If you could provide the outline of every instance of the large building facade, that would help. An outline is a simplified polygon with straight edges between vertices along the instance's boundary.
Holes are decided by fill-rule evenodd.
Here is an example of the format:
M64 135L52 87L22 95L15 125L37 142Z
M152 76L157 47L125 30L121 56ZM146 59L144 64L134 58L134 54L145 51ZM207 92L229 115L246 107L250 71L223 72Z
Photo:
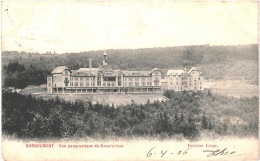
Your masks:
M190 90L203 90L203 80L202 73L200 72L194 67L187 71L186 68L183 70L169 70L162 80L162 73L159 69L155 68L149 71L134 71L118 70L114 70L108 65L106 57L106 53L104 53L104 57L101 65L97 68L91 68L91 60L89 68L81 68L77 70L72 70L64 66L60 66L54 69L51 73L47 78L47 94L66 94L73 93L77 94L96 93L146 93L161 92L165 90L173 90L177 91Z
M162 75L159 69L155 68L150 71L131 71L113 70L108 64L106 58L106 53L104 53L104 58L99 68L91 68L91 62L89 68L81 68L78 70L71 70L65 66L56 67L47 78L47 93L52 94L59 94L74 93L78 94L95 93L105 93L109 92L118 93L136 93L161 92L161 79Z
M184 90L204 90L203 85L203 78L202 73L198 71L196 67L192 67L189 71L185 68L184 70L168 70L166 75L165 75L164 79L161 80L162 89L165 90L183 91Z

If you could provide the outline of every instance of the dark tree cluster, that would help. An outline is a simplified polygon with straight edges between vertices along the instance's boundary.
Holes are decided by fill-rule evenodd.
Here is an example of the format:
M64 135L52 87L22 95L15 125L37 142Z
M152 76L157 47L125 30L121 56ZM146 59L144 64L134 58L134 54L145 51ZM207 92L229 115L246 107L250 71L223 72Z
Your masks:
M20 64L17 62L10 62L6 67L5 65L3 71L4 87L26 88L29 85L37 85L46 84L47 75L51 72L45 69L36 68L35 66L31 65L30 66L26 68L24 65L25 64Z

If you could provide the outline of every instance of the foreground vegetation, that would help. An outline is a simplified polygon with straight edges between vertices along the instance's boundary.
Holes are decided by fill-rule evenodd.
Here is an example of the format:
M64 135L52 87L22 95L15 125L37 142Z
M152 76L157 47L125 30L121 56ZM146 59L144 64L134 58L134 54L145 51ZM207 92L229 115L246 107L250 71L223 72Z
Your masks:
M49 100L37 99L30 95L26 96L15 93L3 92L2 97L2 125L3 135L17 137L22 139L29 138L85 138L87 137L104 139L109 137L120 138L152 137L153 138L176 138L199 139L202 131L216 135L227 136L237 136L241 137L250 136L258 137L258 98L242 98L238 99L215 95L214 96L209 92L181 92L167 91L163 94L170 99L167 101L150 103L149 100L146 104L138 105L133 102L129 105L115 107L106 105L96 104L94 105L89 102L67 102L58 98Z

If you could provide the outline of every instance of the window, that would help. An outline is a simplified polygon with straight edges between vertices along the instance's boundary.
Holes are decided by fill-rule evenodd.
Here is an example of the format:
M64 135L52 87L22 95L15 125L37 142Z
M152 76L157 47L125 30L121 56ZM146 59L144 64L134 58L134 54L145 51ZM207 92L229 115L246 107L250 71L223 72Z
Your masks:
M68 85L69 81L68 77L67 78L66 76L64 81L66 88Z
M78 82L75 82L74 85L77 86L78 86Z
M132 82L129 82L129 86L131 87L132 86Z
M101 86L101 75L102 74L98 73L97 81L97 85L100 86Z
M49 83L48 85L50 88L51 84L51 83Z
M135 86L139 86L139 82L135 82Z
M143 77L140 79L143 81L145 81L145 78Z
M145 86L145 82L142 82L142 86Z
M129 81L132 81L132 78L129 78Z
M86 86L89 86L89 82L86 82Z
M139 81L139 77L137 77L136 76L135 81Z
M78 77L74 77L74 81L78 81Z
M68 70L65 70L65 75L69 75L69 74Z
M84 81L84 77L80 77L80 81Z
M89 81L89 77L86 77L85 81Z
M84 86L84 83L82 82L80 82L80 86Z
M118 86L121 86L121 76L118 76Z
M106 85L106 83L103 83L104 88Z

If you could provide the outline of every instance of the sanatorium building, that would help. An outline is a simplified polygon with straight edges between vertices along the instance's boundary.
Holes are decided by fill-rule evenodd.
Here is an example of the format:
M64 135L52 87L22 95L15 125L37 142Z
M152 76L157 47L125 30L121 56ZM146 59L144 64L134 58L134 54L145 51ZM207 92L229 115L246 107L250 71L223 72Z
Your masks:
M91 60L89 63L89 68L81 68L77 70L71 70L65 66L60 66L54 69L51 73L47 78L47 94L66 94L73 93L77 94L96 93L109 93L107 92L116 93L158 93L167 90L183 91L184 90L203 90L203 80L202 73L198 71L194 66L189 70L186 69L182 70L168 70L163 80L162 73L159 69L155 68L149 71L134 71L118 70L114 70L108 65L105 51L102 63L98 68L91 68Z

